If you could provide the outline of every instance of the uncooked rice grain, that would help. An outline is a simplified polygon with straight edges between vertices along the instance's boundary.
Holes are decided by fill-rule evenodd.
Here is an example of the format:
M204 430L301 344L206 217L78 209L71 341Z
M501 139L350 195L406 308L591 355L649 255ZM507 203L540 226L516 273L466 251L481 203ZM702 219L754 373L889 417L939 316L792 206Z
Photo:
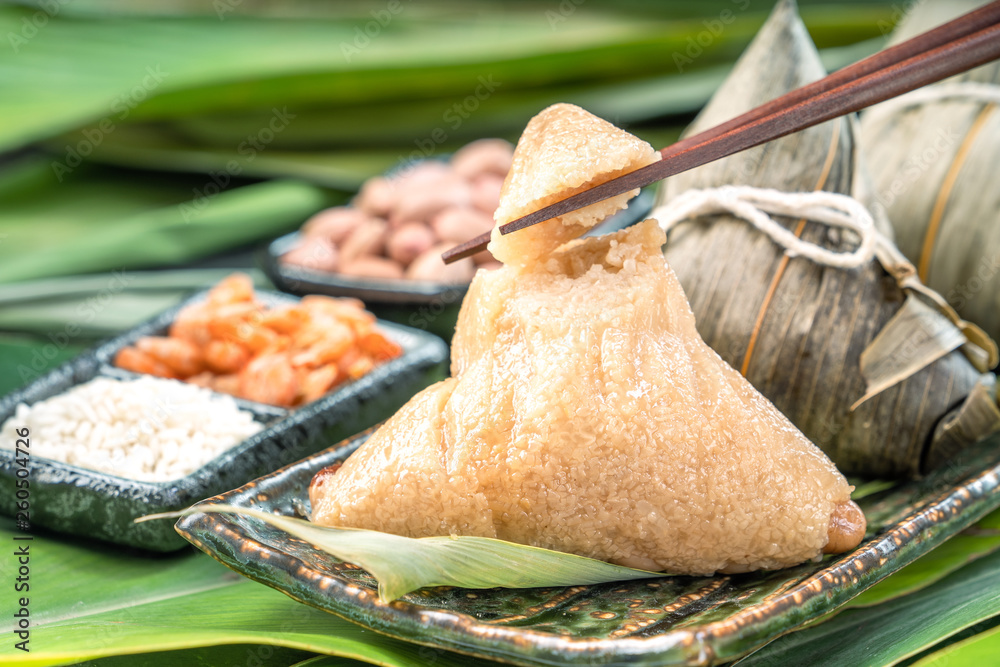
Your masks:
M100 377L32 405L19 404L14 415L0 428L0 446L11 448L16 441L15 428L30 429L33 455L127 478L146 481L167 481L183 477L263 428L248 411L240 410L232 397L178 381L149 377L127 380Z

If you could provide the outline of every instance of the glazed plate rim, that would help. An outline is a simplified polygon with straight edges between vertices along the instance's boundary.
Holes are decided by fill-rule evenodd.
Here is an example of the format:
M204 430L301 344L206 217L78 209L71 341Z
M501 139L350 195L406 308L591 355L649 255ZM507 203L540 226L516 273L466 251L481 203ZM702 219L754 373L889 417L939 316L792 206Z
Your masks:
M345 578L317 571L278 545L259 541L258 536L228 515L198 513L182 518L174 527L184 538L235 571L273 587L296 599L376 631L402 640L479 657L526 665L591 664L668 664L700 665L735 659L836 608L967 527L1000 505L1000 462L994 456L989 463L963 475L963 480L928 498L901 519L865 541L853 552L829 559L824 567L766 602L748 606L725 619L665 630L662 634L645 637L574 637L479 620L467 613L400 600L382 604L373 591L363 590ZM369 430L332 447L219 496L203 501L249 506L261 499L257 486L284 483L345 457L374 430ZM775 631L767 628L768 619L786 612L801 612L797 622ZM303 599L296 588L316 586L326 594L326 603ZM415 622L425 628L417 638L400 631ZM286 580L276 583L267 577L283 571ZM225 543L227 550L212 544L215 540ZM241 559L235 556L226 552L243 551ZM363 613L365 622L351 614ZM248 558L246 550L259 552Z

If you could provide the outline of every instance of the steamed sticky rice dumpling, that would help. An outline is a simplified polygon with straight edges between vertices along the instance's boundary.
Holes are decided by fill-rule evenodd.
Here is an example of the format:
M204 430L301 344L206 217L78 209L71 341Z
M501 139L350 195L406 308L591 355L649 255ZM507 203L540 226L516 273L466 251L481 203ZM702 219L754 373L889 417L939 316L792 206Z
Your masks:
M988 372L989 345L966 326L958 327L948 315L912 277L912 270L887 238L879 244L887 252L852 270L825 265L791 254L745 220L726 212L690 217L671 228L664 255L688 295L703 339L743 375L846 473L881 478L916 477L947 463L967 448L1000 429L995 376ZM859 147L854 124L844 116L666 179L657 194L663 207L694 190L710 190L727 186L749 186L787 193L819 191L851 196L871 211L873 188L859 162ZM782 0L687 133L695 134L826 75L819 55L792 2ZM796 216L773 216L776 222L811 246L846 253L860 245L852 233ZM891 237L891 227L879 231Z
M915 264L922 281L940 292L962 317L983 327L994 339L1000 340L1000 292L995 281L1000 268L1000 188L996 188L996 168L1000 155L1000 62L995 61L934 85L871 108L861 116L861 137L864 142L866 163L872 176L878 205L884 207L901 251ZM915 3L893 35L889 45L901 42L985 4L982 0L931 0Z
M663 233L653 220L607 236L570 241L621 204L612 202L546 224L559 230L561 247L552 248L552 236L494 235L490 250L507 264L499 270L478 273L462 306L452 350L452 377L423 390L377 431L339 470L318 473L310 488L313 521L326 525L374 529L414 537L451 534L490 537L583 555L633 567L696 574L784 567L856 546L864 534L864 518L849 498L851 488L832 463L760 394L701 340L681 286L662 258ZM582 109L557 104L534 119L519 142L497 215L500 224L567 194L584 182L598 183L621 169L634 169L656 158L651 147L597 119L576 132L562 120L583 116ZM587 152L598 133L601 153Z

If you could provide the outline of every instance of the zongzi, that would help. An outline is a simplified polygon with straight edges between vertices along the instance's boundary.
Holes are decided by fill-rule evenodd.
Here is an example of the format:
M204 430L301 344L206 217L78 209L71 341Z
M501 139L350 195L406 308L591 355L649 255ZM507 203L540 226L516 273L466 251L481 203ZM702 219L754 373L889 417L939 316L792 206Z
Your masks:
M706 342L736 368L846 473L888 478L916 476L948 460L963 448L1000 428L993 375L983 373L989 353L982 353L939 307L944 301L920 284L888 238L880 239L878 258L851 270L824 265L789 253L743 219L726 212L684 221L671 229L664 254L690 298L699 330ZM872 189L858 163L854 123L842 117L665 180L658 196L662 211L669 211L672 201L695 190L704 191L736 185L790 193L821 191L852 196L870 208ZM791 90L821 78L826 72L792 1L782 0L688 133L704 130ZM812 246L845 253L859 244L851 233L814 222L803 216L776 216L774 220Z
M477 273L462 307L452 349L452 376L415 396L336 471L317 474L310 488L313 521L326 525L374 529L414 537L453 534L498 538L652 570L696 574L786 567L859 544L866 524L843 475L782 414L701 340L683 291L662 257L663 233L653 220L610 235L561 243L609 214L617 205L564 215L554 236L494 235L490 250L508 263L499 270ZM656 159L651 147L572 106L556 105L532 120L518 144L496 219L501 224L589 182L601 182L629 164L631 169Z
M929 87L871 108L860 117L866 160L875 185L876 205L883 207L894 229L899 248L917 267L920 279L943 295L961 316L983 327L992 337L1000 339L1000 188L996 187L996 167L1000 156L1000 62L993 62ZM929 1L917 3L894 33L890 46L970 11L983 2Z

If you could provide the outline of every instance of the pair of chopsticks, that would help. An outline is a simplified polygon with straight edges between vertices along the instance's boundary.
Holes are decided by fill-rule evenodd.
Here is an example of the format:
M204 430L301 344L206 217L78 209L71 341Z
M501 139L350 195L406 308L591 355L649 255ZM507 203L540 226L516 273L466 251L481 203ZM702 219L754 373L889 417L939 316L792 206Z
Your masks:
M649 184L761 144L859 110L1000 58L1000 0L990 4L860 61L811 84L806 85L713 128L682 140L661 150L661 160L593 187L501 226L500 233L507 234ZM484 234L443 253L444 263L450 263L484 250L491 235Z

